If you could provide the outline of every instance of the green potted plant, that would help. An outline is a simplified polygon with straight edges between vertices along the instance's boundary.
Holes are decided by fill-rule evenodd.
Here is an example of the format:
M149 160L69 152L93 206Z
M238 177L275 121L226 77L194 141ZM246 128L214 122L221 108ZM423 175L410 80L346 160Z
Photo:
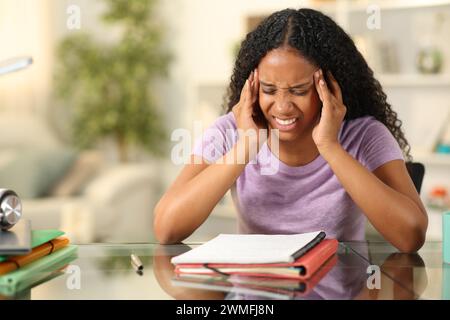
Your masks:
M57 65L55 73L56 96L68 107L71 121L71 130L70 135L75 145L81 148L88 148L105 138L113 138L117 145L120 161L129 160L129 148L131 144L138 145L155 154L161 154L166 135L162 119L155 102L155 95L151 85L154 80L166 75L171 56L162 46L162 30L153 17L155 0L105 0L107 9L102 16L103 22L122 28L118 42L110 43L103 42L84 32L77 32L68 36L62 40L57 49Z

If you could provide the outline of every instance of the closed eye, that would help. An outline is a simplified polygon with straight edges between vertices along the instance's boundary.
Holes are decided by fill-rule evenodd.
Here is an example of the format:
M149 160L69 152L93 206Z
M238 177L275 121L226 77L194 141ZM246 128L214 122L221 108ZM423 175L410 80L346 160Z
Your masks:
M273 95L276 91L277 90L262 90L264 94Z
M296 96L304 96L309 92L307 91L297 91L293 90L295 91L290 91L290 93ZM276 90L264 90L264 89L261 91L265 94L271 95L275 94Z
M307 91L291 91L291 93L297 96L304 96L309 92Z

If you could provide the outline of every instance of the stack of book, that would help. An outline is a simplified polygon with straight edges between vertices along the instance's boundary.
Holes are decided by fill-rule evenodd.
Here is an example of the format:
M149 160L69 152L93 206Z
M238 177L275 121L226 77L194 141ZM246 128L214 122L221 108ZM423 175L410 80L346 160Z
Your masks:
M174 257L171 261L175 266L175 276L172 280L173 284L191 287L227 290L227 288L264 291L287 296L305 295L314 287L335 264L337 260L336 252L338 247L338 241L334 239L325 239L326 234L321 231L302 234L288 235L226 235L222 234L210 241L196 248L181 255Z
M316 272L309 279L296 279L272 277L259 277L239 275L224 276L214 275L204 275L181 273L176 274L172 280L172 285L191 288L225 292L237 294L244 296L250 296L254 299L262 298L277 299L293 299L308 296L312 290L325 276L335 265L338 257L334 255Z
M77 247L69 244L69 239L63 236L64 232L57 230L33 230L31 234L31 252L21 255L0 255L0 295L8 296L18 292L36 284L47 278L52 278L56 273L60 273L65 266L76 258Z

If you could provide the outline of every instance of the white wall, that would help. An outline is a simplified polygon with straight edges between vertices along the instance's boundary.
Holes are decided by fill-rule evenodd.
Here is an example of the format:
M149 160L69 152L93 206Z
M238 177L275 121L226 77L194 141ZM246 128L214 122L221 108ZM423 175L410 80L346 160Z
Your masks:
M50 29L50 14L49 10L52 0L1 0L0 5L0 61L13 57L26 55L34 58L34 64L29 69L16 73L0 77L0 113L33 113L42 116L42 111L49 102L49 94L51 82L51 67L52 63Z

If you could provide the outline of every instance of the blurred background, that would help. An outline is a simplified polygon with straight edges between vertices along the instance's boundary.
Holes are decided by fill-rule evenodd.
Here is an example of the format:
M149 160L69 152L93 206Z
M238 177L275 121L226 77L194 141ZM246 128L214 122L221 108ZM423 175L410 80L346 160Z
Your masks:
M73 242L152 242L152 211L157 201L183 166L171 162L171 149L179 142L170 140L173 129L184 128L192 131L196 120L205 128L222 112L223 99L240 42L257 23L272 12L286 8L312 7L330 15L350 34L381 82L395 111L399 114L415 160L424 164L426 169L421 195L429 213L428 240L441 240L441 214L450 208L450 1L439 0L407 1L362 1L340 0L333 1L229 0L0 0L0 62L14 57L32 57L34 63L26 69L0 76L0 187L13 189L22 197L25 217L32 220L33 228L58 228L67 232ZM235 232L235 213L228 194L216 208L210 218L188 240L207 240L217 233Z

